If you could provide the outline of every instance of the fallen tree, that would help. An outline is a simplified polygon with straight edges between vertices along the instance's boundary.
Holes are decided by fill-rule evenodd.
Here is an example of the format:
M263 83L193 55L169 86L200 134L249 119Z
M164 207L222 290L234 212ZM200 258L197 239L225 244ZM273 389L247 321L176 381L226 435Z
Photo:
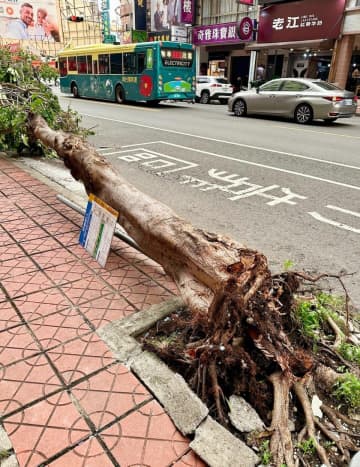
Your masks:
M313 352L314 339L300 333L293 311L298 300L299 290L304 281L314 282L318 279L292 272L272 276L265 256L257 251L249 249L229 238L200 230L175 214L170 208L142 193L123 179L118 171L88 143L76 136L52 130L41 116L29 114L28 131L30 142L40 141L57 152L75 179L82 181L88 193L93 193L121 213L118 221L146 254L160 264L173 279L190 312L188 320L180 318L173 324L177 329L184 328L189 338L181 349L170 345L157 351L165 359L178 361L189 375L190 382L201 397L213 403L218 420L226 426L228 422L226 385L237 394L245 394L250 403L258 410L268 428L265 433L258 434L259 439L270 437L271 464L279 466L307 465L306 455L299 446L306 440L323 464L330 466L335 453L325 449L323 441L327 439L336 449L336 466L349 462L351 452L358 450L357 421L342 410L332 407L330 394L341 384L344 375L335 371L342 363L354 374L354 393L357 398L352 405L356 408L360 407L359 394L358 365L343 359L338 351L340 345L347 344L358 350L348 331L349 317L347 297L345 303L346 319L340 320L332 312L319 311L324 328L333 338L321 351ZM312 398L317 393L327 399L322 405L325 417L321 422L312 409ZM304 301L320 309L321 302L313 296ZM292 433L290 420L296 421ZM300 409L294 414L296 405Z

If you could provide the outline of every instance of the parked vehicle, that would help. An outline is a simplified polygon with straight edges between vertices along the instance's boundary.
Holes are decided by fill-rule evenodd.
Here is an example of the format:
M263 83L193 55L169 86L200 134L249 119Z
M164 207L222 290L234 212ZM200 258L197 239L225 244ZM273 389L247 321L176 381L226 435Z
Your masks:
M209 104L213 100L219 100L221 104L226 104L229 98L233 92L233 88L226 78L221 77L209 76L196 76L196 100L203 104Z
M306 124L315 119L322 119L328 122L333 122L340 118L351 117L355 114L357 105L357 98L352 92L341 89L334 85L322 80L301 78L282 78L269 81L259 87L243 92L238 92L232 95L228 102L228 110L239 117L251 114L269 115L293 118L297 123Z

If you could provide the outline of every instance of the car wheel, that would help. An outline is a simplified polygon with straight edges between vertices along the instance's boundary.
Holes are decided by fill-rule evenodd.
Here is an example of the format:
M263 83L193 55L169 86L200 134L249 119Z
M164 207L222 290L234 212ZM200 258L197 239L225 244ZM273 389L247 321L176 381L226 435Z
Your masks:
M210 101L210 95L208 91L204 91L201 93L200 102L202 104L208 104Z
M115 100L118 104L122 104L125 103L125 97L124 91L122 87L123 86L117 85L115 89Z
M73 83L71 87L71 92L72 90L73 97L77 98L81 97L80 96L77 84L75 83Z
M313 112L311 107L307 104L300 104L295 110L294 118L296 123L302 124L306 124L311 122L313 118Z
M238 117L245 116L247 111L246 104L244 100L243 99L239 99L234 103L233 108L233 110L234 114Z
M336 118L327 118L329 119L324 119L324 122L327 123L332 123L336 121L338 119Z

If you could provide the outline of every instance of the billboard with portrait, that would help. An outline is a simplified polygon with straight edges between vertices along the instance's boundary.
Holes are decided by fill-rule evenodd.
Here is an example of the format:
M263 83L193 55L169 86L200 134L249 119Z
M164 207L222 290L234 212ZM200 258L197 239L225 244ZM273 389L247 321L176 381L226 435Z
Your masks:
M151 31L159 31L168 30L174 25L178 25L181 23L182 7L182 0L151 0Z
M56 4L56 0L31 0L27 1L11 0L0 0L0 37L8 39L60 42L59 23L57 15Z

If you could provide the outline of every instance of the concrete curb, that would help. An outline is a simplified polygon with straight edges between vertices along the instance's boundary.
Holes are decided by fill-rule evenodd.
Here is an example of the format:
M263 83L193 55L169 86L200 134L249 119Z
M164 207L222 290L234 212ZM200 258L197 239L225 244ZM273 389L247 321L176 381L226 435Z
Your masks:
M158 320L162 319L184 305L180 299L176 298L134 314L128 317L108 324L97 331L98 335L110 348L118 359L129 367L157 398L173 421L176 427L185 435L196 435L189 446L211 467L253 467L260 461L254 451L209 416L207 407L203 403L191 390L183 378L171 370L155 355L143 350L135 338L153 326Z

